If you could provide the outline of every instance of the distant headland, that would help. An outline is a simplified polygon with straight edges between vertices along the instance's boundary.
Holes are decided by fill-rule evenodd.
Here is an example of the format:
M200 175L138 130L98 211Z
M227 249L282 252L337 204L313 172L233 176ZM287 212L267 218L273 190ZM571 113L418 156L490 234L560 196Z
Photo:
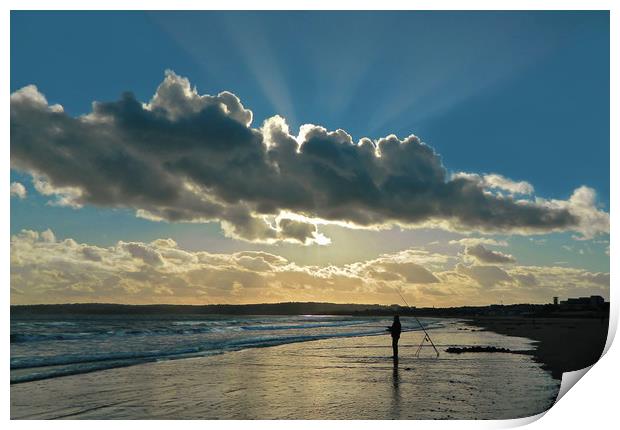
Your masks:
M442 308L436 307L407 307L396 304L391 305L369 304L343 304L319 302L295 302L248 304L171 305L165 304L133 305L102 303L11 305L11 318L65 314L69 316L130 314L135 315L295 315L345 315L362 316L411 315L431 317L462 317L501 316L574 317L593 317L598 318L609 315L609 304L597 296L597 300L589 298L571 299L574 301L551 304L523 304L451 307Z

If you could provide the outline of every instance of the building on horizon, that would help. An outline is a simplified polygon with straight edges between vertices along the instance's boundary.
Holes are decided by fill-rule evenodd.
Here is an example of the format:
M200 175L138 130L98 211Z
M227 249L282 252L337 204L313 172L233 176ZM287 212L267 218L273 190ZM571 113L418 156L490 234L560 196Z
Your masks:
M598 310L602 309L605 305L605 301L603 297L598 295L593 295L588 297L570 298L560 302L560 306L562 309L573 310ZM554 296L554 304L556 299Z

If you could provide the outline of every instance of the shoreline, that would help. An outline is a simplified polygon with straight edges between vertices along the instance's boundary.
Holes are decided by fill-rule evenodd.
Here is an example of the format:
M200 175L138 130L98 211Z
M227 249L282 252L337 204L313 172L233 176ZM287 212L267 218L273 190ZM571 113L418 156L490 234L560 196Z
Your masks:
M535 350L525 352L532 356L536 362L540 363L543 369L550 371L554 379L561 380L563 373L582 369L596 363L602 354L607 338L609 320L574 318L490 317L463 318L463 322L471 326L477 327L484 331L489 331L503 335L517 337L523 337L535 341Z

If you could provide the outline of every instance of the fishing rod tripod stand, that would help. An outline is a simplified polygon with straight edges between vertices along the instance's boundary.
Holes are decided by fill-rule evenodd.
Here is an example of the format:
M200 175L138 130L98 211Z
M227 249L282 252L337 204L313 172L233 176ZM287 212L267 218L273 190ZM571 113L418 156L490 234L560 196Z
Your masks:
M434 349L436 353L436 356L439 357L439 352L433 343L428 333L425 333L425 335L419 346L414 354L415 357L418 358L421 350L424 345L425 342L428 341Z
M436 354L436 358L438 358L440 354L429 335L425 328L415 315L412 315L420 327L423 331L425 336L419 346L414 355L418 359L420 352L426 341L428 341L434 349ZM408 308L411 308L401 293L400 290L396 289L399 295Z

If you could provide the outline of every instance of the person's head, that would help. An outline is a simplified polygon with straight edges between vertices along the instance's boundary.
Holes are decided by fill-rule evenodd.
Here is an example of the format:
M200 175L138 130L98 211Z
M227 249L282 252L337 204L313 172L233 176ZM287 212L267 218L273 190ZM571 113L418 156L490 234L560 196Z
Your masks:
M400 322L399 319L399 315L394 315L394 322Z

